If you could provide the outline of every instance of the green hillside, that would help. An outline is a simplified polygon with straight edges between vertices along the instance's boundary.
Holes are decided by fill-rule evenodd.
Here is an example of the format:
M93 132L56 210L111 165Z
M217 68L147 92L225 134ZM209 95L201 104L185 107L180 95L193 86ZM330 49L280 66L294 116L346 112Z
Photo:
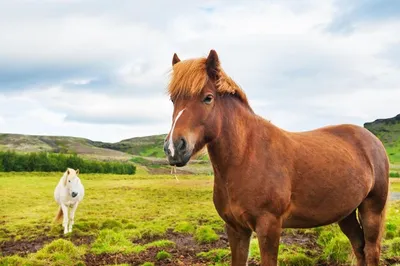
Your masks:
M113 143L100 142L82 138L59 136L40 136L32 135L10 134L0 134L0 150L13 150L19 152L32 152L45 151L57 153L74 153L87 156L119 159L130 158L134 155L148 157L165 158L163 150L163 142L166 135L157 135L144 137L140 137L123 140L119 142Z
M88 157L92 157L96 159L108 159L125 160L132 157L127 154L117 150L103 148L94 146L90 140L82 138L59 136L39 136L33 135L11 134L0 134L0 151L11 150L18 152L37 152L44 151L56 153L76 153Z
M392 164L400 164L400 114L392 118L384 119L378 119L372 122L364 123L364 127L371 131L374 134L382 141L386 148Z
M102 148L110 149L119 151L134 155L148 157L165 158L163 150L163 145L166 134L161 135L157 135L141 137L137 137L124 140L116 143L112 143L98 142L90 141L90 144L97 147Z
M0 134L0 151L9 150L13 150L19 152L35 152L46 151L58 153L74 153L95 159L132 160L132 155L137 156L156 159L165 160L165 156L163 150L163 144L166 134L164 134L126 139L115 143L100 142L82 138L58 136L43 136L12 134ZM400 114L392 118L384 119L378 119L372 122L366 122L363 126L380 138L384 144L389 155L392 164L400 165ZM198 159L208 159L204 154Z

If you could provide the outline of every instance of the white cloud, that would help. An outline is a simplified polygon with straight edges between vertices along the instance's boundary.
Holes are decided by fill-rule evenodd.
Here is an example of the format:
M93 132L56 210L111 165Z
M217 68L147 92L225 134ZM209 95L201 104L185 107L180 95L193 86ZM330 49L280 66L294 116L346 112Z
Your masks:
M400 42L397 30L400 26L400 20L359 24L354 32L348 35L331 34L325 30L334 18L338 8L333 1L306 0L302 1L231 1L229 6L223 1L174 1L175 5L159 1L157 11L152 5L137 1L121 1L118 5L103 1L56 1L0 3L0 34L3 40L0 46L0 56L6 64L0 62L0 70L14 71L2 80L14 79L23 80L27 68L39 78L29 81L17 91L0 94L1 131L71 135L106 140L115 140L135 136L168 132L172 108L165 91L173 52L177 52L181 59L204 56L212 49L216 49L226 72L234 78L248 94L251 103L257 112L277 125L289 130L305 130L324 125L344 122L360 124L366 120L397 115L398 111L393 102L400 92L400 69L390 62L390 55L381 56L388 47ZM51 80L51 85L40 86L41 81L54 74L60 80ZM0 82L0 92L8 89L7 83ZM70 74L63 68L75 70Z

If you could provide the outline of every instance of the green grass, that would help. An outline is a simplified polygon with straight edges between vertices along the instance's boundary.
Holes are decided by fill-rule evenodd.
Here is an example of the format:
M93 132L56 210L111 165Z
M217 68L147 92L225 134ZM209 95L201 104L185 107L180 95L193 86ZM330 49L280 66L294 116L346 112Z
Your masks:
M215 249L205 252L201 252L196 255L199 257L204 258L210 261L215 262L220 262L229 261L230 257L230 249Z
M171 258L171 254L165 251L159 251L156 255L156 259L159 260L165 260Z
M72 235L63 237L61 224L51 224L58 207L53 198L53 192L61 173L0 173L0 242L13 238L17 240L33 240L43 236L54 237L54 240L40 250L25 257L11 256L0 258L0 265L79 265L85 259L84 254L96 256L118 253L122 256L134 256L156 250L146 262L157 264L156 254L175 254L167 259L173 262L179 257L173 251L180 242L169 238L168 231L193 240L196 245L209 245L219 240L219 234L223 232L223 224L214 207L212 199L213 177L209 175L180 175L180 183L169 175L148 175L138 167L138 175L128 175L82 174L81 178L86 190L86 194L76 213L74 229ZM312 229L302 230L286 229L286 234L299 237L299 234L316 236L318 249L309 251L298 245L280 245L279 258L279 265L315 265L317 260L328 263L348 263L352 261L347 240L336 225ZM400 202L391 202L387 217L383 256L387 258L397 256L400 233ZM227 246L193 254L212 265L229 265L230 251ZM261 260L255 235L251 241L250 257L257 261ZM89 238L93 239L89 244L73 245L72 240ZM400 182L393 182L390 188L394 191L400 191Z
M211 243L216 241L220 238L212 228L213 227L204 225L198 227L195 233L195 239L200 243Z
M382 141L385 146L391 163L394 164L400 164L400 114L396 117L382 120L375 121L370 123L365 123L364 126L378 137Z
M174 232L179 233L192 234L195 230L195 226L189 222L183 221L177 224L174 229Z

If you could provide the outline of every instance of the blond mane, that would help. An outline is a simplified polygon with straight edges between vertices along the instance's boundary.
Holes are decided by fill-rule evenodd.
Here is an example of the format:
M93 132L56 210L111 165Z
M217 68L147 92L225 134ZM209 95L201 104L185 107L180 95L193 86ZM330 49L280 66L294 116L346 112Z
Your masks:
M172 71L172 76L168 88L168 92L172 98L181 97L190 97L199 95L209 79L206 67L206 58L200 58L198 59L192 59L181 61L173 66ZM231 94L237 96L245 105L249 106L246 94L242 90L239 85L234 82L223 70L219 63L217 71L218 73L217 88L217 92L221 94Z

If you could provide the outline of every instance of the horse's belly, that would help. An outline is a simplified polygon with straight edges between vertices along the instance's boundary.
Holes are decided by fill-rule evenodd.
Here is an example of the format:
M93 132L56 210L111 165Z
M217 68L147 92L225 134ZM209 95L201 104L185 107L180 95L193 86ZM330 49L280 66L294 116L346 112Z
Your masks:
M284 218L283 223L283 227L288 228L308 228L326 225L337 222L351 214L361 203L365 198L369 191L367 187L361 188L360 186L357 192L353 191L352 187L343 188L339 188L327 190L321 189L317 192L311 192L292 199L289 209Z

